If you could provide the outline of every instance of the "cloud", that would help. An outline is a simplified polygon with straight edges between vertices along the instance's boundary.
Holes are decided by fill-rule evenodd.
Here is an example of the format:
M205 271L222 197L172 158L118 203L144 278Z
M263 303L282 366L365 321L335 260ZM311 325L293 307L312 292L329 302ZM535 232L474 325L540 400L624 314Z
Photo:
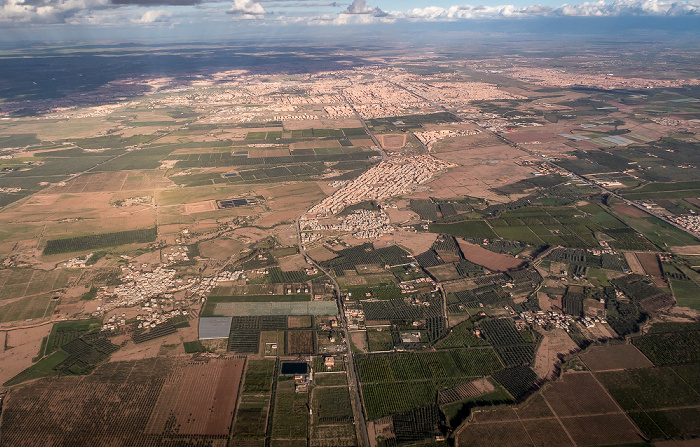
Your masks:
M301 7L305 8L326 7L338 7L342 6L337 2L309 1L299 1L293 0L289 1L283 0L261 0L261 3L265 3L267 6L288 8L294 8Z
M371 15L377 17L383 17L389 15L377 7L372 7L367 5L365 0L353 0L353 3L348 6L347 10L346 10L340 14L361 15Z
M260 18L266 14L265 10L260 3L253 0L234 0L232 7L226 12L229 14L240 15L244 18Z
M85 11L102 9L110 7L109 0L36 0L32 1L22 0L0 0L0 22L15 22L24 23L28 22L41 23L58 23L65 22L68 18Z
M201 0L111 0L112 5L126 6L130 5L139 6L158 6L162 5L177 6L186 6L197 5L201 3Z
M356 25L378 23L390 23L399 20L420 22L530 17L615 17L634 16L657 17L700 16L700 0L592 0L552 7L535 4L530 6L516 6L507 4L498 6L487 6L463 4L446 7L430 6L399 11L386 12L377 7L367 5L366 0L355 0L340 13L321 15L322 8L339 7L339 2L326 0L232 0L233 4L227 12L239 20L256 19L262 24L335 25ZM214 15L223 13L217 0L0 0L0 22L5 26L22 26L26 24L47 24L64 23L77 26L86 25L116 24L127 22L144 24L161 22L171 18L160 6L175 6L203 8L210 4L211 15L195 18L205 24L208 20L220 20ZM266 7L303 8L310 13L299 12L274 14L266 11Z
M593 2L588 2L572 5L565 4L559 7L550 7L539 5L535 5L524 7L517 7L513 5L487 6L457 5L446 8L434 6L430 6L423 8L416 8L405 11L391 12L391 16L398 18L416 21L452 21L472 19L508 17L542 16L547 17L606 17L629 16L669 16L696 15L700 14L700 3L692 1L642 0L615 0L611 2L601 0Z
M134 23L139 23L144 24L160 22L167 22L172 15L172 13L168 11L162 10L148 10L142 15L140 19L133 20Z

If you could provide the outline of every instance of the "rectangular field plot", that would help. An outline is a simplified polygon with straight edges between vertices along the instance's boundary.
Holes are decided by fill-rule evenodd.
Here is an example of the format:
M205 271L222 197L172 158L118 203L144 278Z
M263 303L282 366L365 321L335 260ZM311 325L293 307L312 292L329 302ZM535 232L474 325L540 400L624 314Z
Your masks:
M588 373L570 373L564 375L561 380L543 389L543 395L559 417L574 416L605 413L617 413L621 411L604 389L600 386L592 374Z
M164 385L150 419L147 432L153 434L160 434L169 429L183 435L228 435L232 424L238 393L238 388L244 365L244 359L218 359L203 363L191 363L186 366L177 380L169 381Z
M348 388L342 387L318 387L313 389L311 397L314 412L312 418L313 424L318 425L330 425L351 422L353 418L352 409Z
M611 414L587 416L582 416L574 418L563 418L562 421L567 430L578 446L593 446L627 444L631 444L640 442L640 436L636 427L622 412L615 414Z
M361 356L357 356L356 367L362 386L363 401L369 419L376 418L430 404L435 402L439 390L472 381L474 377L485 376L503 367L493 350L489 349L461 349L419 353L415 352Z
M587 352L580 357L589 369L596 371L627 369L647 367L653 366L650 360L641 353L634 345L628 344L622 345L594 346Z
M655 364L660 366L672 364L695 363L700 361L700 331L688 331L690 332L672 333L665 333L651 334L641 337L637 337L632 340L635 346L640 350Z
M265 436L267 415L269 404L269 396L254 396L244 395L241 399L236 415L232 434L235 439L256 439L263 440Z
M52 301L53 294L49 293L25 297L15 301L0 306L0 323L40 318L50 314L55 305L55 301Z
M226 303L217 303L214 310L214 315L223 316L277 316L290 315L294 316L307 315L336 315L338 311L337 304L332 301L313 301L311 302L248 302Z
M3 426L2 445L23 446L46 445L48 438L56 445L143 445L147 439L160 440L160 435L149 436L145 433L149 419L159 397L164 382L174 369L173 359L157 358L141 361L119 362L108 363L96 370L92 375L84 377L66 377L59 380L36 381L24 387L14 390L3 402ZM85 428L99 427L98 431Z
M629 411L673 407L700 405L700 395L697 390L692 388L672 367L658 367L653 368L630 370L626 371L598 373L596 376L622 408ZM700 369L696 367L695 376Z
M355 435L355 426L349 422L344 424L340 424L325 426L312 426L310 444L311 447L341 446L352 446L357 445Z
M273 416L272 433L272 439L305 439L307 435L308 393L295 393L295 385L293 380L287 379L278 383Z

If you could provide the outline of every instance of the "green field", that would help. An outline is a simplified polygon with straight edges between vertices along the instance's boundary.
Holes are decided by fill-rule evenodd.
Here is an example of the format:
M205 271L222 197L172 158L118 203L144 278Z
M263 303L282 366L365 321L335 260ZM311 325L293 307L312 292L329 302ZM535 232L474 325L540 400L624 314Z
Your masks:
M245 375L245 381L243 391L244 394L262 394L270 392L272 385L272 378L275 366L275 361L271 360L249 360L248 363Z
M605 372L596 374L599 380L625 411L643 410L694 405L700 405L700 393L695 389L675 371L673 367L656 367L623 371ZM693 374L697 375L700 371L698 365L692 365Z
M54 368L69 358L69 355L63 351L58 351L53 354L44 358L19 374L6 382L3 386L9 386L18 384L30 380L58 374L58 373Z
M460 237L471 238L487 238L489 239L498 237L492 228L484 221L480 220L474 221L467 221L452 223L438 223L430 225L430 231L436 233L447 234Z
M86 251L100 248L137 243L147 243L154 242L157 237L157 230L154 226L154 228L116 232L82 236L60 239L48 240L42 254L49 255L81 251Z
M309 394L305 393L296 393L294 380L289 378L283 379L281 377L277 386L275 407L274 408L272 430L272 438L295 439L305 439L307 435L308 410L307 407Z
M677 302L677 306L682 307L686 307L700 311L700 287L692 281L686 280L670 279L670 285Z

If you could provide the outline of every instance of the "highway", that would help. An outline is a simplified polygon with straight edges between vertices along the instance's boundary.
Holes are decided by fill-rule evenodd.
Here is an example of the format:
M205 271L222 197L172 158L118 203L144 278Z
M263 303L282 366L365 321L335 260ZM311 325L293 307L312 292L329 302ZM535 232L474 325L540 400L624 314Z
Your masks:
M342 96L345 102L352 110L356 117L361 123L364 128L366 133L370 136L374 144L378 149L382 157L382 160L387 160L388 156L380 143L377 139L371 132L368 127L365 121L359 113L354 107L341 92L339 96Z
M323 268L314 260L305 253L305 249L301 237L300 216L296 220L297 239L299 251L309 263L322 272L330 279L333 285L337 301L339 316L339 327L343 328L346 343L348 384L351 392L351 400L357 437L363 441L358 444L364 446L370 446L365 418L362 409L359 381L355 371L348 327L347 319L345 313L339 286L335 278L329 270Z

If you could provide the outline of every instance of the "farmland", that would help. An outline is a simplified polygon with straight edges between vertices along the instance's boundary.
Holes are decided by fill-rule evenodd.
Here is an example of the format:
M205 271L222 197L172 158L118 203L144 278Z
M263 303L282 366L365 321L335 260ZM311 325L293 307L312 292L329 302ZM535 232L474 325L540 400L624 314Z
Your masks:
M100 234L61 239L55 239L47 241L44 250L44 254L49 255L80 251L84 251L120 245L154 242L157 236L156 228L151 229L135 230Z
M700 339L698 239L668 222L693 224L700 212L697 129L697 48L650 34L618 44L612 39L517 39L496 31L465 46L436 41L413 20L393 22L394 13L349 14L359 3L337 9L347 26L374 19L387 26L416 26L419 45L402 35L392 48L363 44L361 33L339 46L324 37L292 45L244 42L132 43L9 45L0 56L4 74L0 102L0 347L2 445L352 446L467 445L617 445L698 438ZM246 14L261 26L281 15L264 4L266 14ZM161 14L149 27L166 33L169 16ZM448 37L461 18L438 33Z

